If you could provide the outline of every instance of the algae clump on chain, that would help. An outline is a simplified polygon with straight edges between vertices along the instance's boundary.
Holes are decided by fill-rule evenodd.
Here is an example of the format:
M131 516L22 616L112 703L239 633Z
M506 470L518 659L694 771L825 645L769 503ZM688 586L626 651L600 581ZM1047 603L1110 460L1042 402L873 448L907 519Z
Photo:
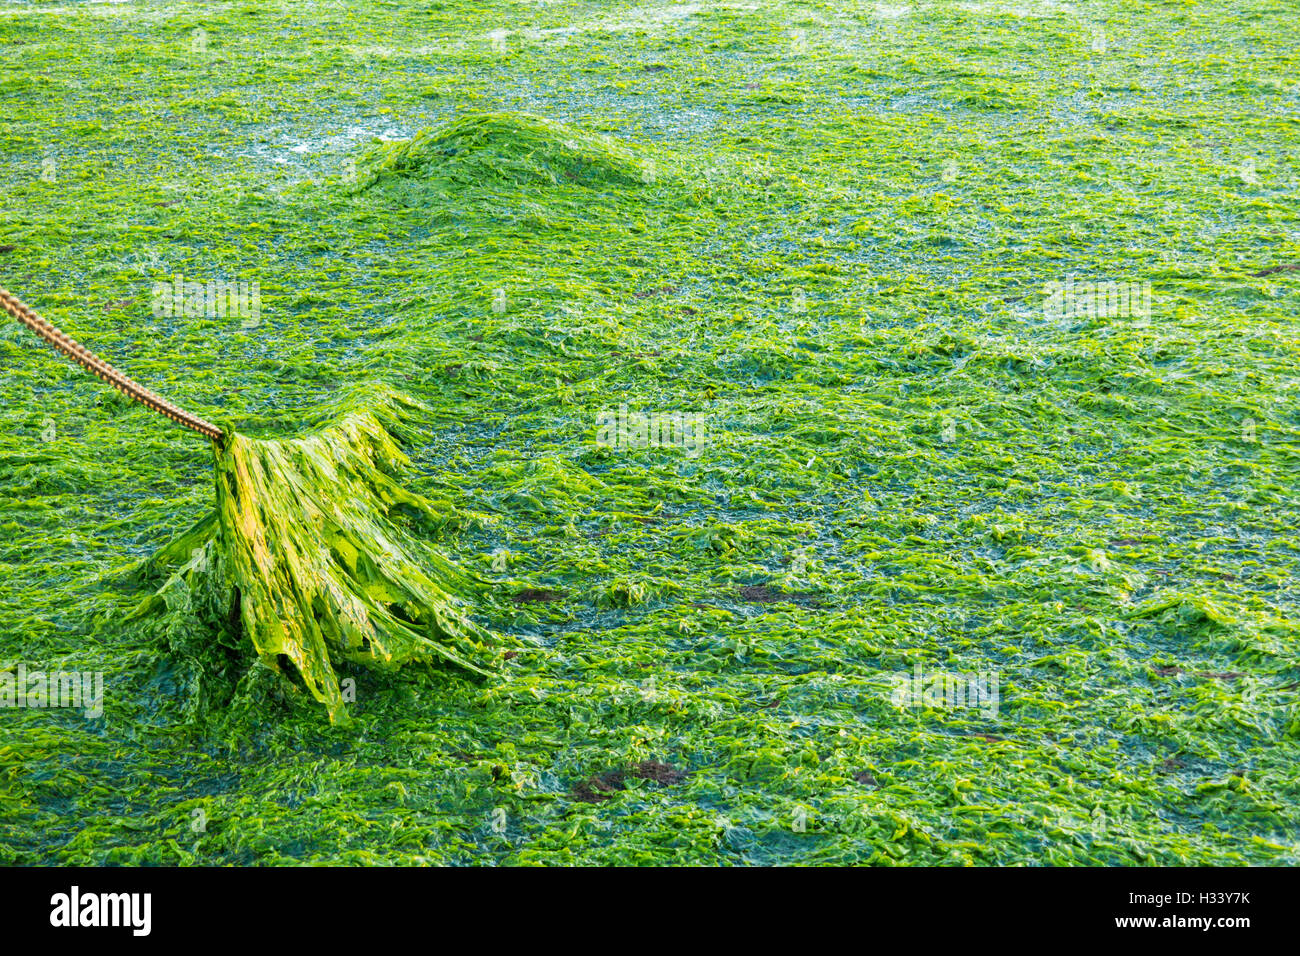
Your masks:
M289 662L312 697L325 705L333 722L344 716L344 697L334 665L341 660L385 670L416 662L445 663L480 678L494 673L504 650L496 636L469 620L460 596L476 592L480 584L426 544L419 530L439 523L441 516L433 503L401 486L397 472L410 462L396 437L420 405L394 392L385 392L366 409L351 412L327 429L300 439L265 441L234 434L216 446L216 511L156 554L147 571L168 578L134 613L172 639L198 628L221 631L231 645L246 639L264 663L281 670Z

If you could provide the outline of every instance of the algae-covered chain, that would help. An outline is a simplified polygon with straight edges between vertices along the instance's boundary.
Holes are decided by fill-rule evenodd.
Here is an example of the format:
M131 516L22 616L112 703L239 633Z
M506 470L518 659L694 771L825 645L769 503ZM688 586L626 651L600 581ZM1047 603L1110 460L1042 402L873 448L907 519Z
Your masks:
M219 443L223 438L223 432L219 427L180 408L120 372L42 317L11 293L0 287L0 305L7 312L50 345L137 402L182 425Z

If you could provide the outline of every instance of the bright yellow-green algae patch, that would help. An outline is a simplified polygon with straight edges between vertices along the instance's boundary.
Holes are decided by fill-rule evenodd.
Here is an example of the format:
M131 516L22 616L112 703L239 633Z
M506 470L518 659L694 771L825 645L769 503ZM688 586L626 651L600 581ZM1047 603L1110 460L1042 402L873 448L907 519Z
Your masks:
M3 281L158 390L262 438L294 439L339 419L338 390L386 383L428 406L428 420L402 442L414 464L400 484L434 502L439 524L418 538L491 586L461 607L472 622L521 642L498 681L473 682L456 666L375 671L341 657L331 666L357 687L345 729L201 603L151 636L123 617L151 592L120 584L121 575L212 507L211 453L0 328L0 657L106 672L105 719L39 710L0 712L0 853L21 862L282 863L1295 863L1300 830L1298 606L1297 271L1264 271L1297 262L1295 28L1277 3L726 4L452 3L100 7L10 16L0 24L4 224ZM149 283L175 275L260 279L263 322L150 316ZM623 404L706 415L704 450L597 447L597 417ZM1153 282L1151 319L1044 317L1043 286L1067 278ZM925 673L1001 674L999 711L895 705L890 691L919 664ZM632 775L605 800L582 800L582 782L651 760L691 772L672 785ZM811 596L770 603L741 598L742 585ZM207 31L207 58L191 53L195 28Z
M216 514L154 556L153 569L164 569L170 559L182 558L185 564L137 613L137 617L169 616L178 601L189 612L195 593L212 603L207 617L240 634L270 667L285 662L335 721L344 717L344 697L332 662L341 659L380 669L436 660L485 677L501 663L497 639L465 617L464 598L481 589L481 584L421 542L416 529L436 527L442 517L428 500L402 487L399 470L410 463L388 428L409 427L400 419L420 407L402 396L379 389L368 410L351 413L334 426L302 439L263 441L233 434L216 446ZM203 627L187 618L185 627ZM149 622L155 630L169 624Z

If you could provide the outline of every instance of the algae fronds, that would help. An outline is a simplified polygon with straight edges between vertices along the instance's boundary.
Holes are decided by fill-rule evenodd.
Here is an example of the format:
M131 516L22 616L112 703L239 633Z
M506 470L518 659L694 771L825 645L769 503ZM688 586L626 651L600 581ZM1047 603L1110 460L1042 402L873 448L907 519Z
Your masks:
M1147 4L855 4L371 3L187 4L6 4L4 54L40 65L2 78L0 281L180 403L208 409L261 438L301 436L347 411L325 412L341 383L393 385L428 405L402 486L448 505L431 543L492 586L472 600L472 619L520 646L500 682L470 683L453 669L372 674L329 650L340 681L360 684L343 733L314 704L277 706L291 684L258 660L230 608L179 578L152 644L118 617L146 595L116 586L121 572L213 507L211 451L0 326L0 664L105 672L103 721L55 709L0 709L0 861L46 865L1294 865L1300 861L1300 334L1300 271L1258 272L1300 260L1293 5L1264 0ZM508 111L539 112L657 160L655 182L456 180L482 152L441 155L368 186L360 144ZM173 277L261 280L261 321L150 313L150 288ZM1068 278L1152 282L1151 316L1046 317L1045 286ZM626 402L629 412L702 414L708 436L696 457L668 445L599 447L599 418ZM913 681L917 664L927 676L999 673L1000 710L892 702L895 677ZM625 770L625 787L591 804L570 796L583 780ZM645 760L691 772L671 788L630 775ZM815 597L802 602L744 600L739 589ZM187 49L200 21L213 45L206 61ZM1092 50L1089 23L1105 23L1106 53ZM223 560L214 534L197 560ZM511 601L527 588L564 599Z
M344 702L334 664L340 659L380 669L393 669L412 662L443 661L478 676L487 676L501 657L495 636L467 619L455 596L475 590L476 581L423 543L418 528L436 525L440 516L430 501L401 487L396 472L410 462L394 436L418 404L396 393L384 392L371 408L352 412L332 427L302 439L263 441L234 434L216 449L217 512L158 553L155 568L177 567L169 581L137 610L140 617L157 617L181 611L191 616L185 626L227 631L231 638L247 638L263 662L277 666L290 661L312 696L327 707L332 721L342 717ZM196 622L194 599L176 601L177 593L204 595Z
M655 162L647 156L615 140L549 120L523 114L487 114L468 116L444 127L422 131L409 140L379 146L363 157L359 188L412 179L442 181L452 187L490 183L508 185L575 183L591 185L627 186L653 182L658 174Z

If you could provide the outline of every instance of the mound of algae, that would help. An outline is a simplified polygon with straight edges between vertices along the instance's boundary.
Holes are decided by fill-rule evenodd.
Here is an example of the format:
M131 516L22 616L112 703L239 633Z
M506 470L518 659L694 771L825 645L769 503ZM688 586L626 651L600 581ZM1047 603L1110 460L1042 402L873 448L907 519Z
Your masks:
M659 172L653 158L612 138L600 136L561 123L521 113L470 114L441 128L422 131L409 140L380 145L365 155L360 162L358 189L415 182L433 187L544 185L568 184L624 187L653 182Z
M235 657L251 646L262 663L283 673L290 664L309 693L327 708L332 723L347 720L335 665L342 660L386 671L416 662L445 663L479 679L494 674L505 652L498 637L469 620L461 597L479 590L481 584L424 543L428 531L444 519L432 502L403 488L398 472L410 463L398 440L422 406L397 392L383 391L365 409L352 411L331 427L304 438L272 442L248 438L226 429L228 438L216 447L216 510L155 554L136 577L161 584L132 615L178 650L221 644ZM210 652L196 655L211 662Z

